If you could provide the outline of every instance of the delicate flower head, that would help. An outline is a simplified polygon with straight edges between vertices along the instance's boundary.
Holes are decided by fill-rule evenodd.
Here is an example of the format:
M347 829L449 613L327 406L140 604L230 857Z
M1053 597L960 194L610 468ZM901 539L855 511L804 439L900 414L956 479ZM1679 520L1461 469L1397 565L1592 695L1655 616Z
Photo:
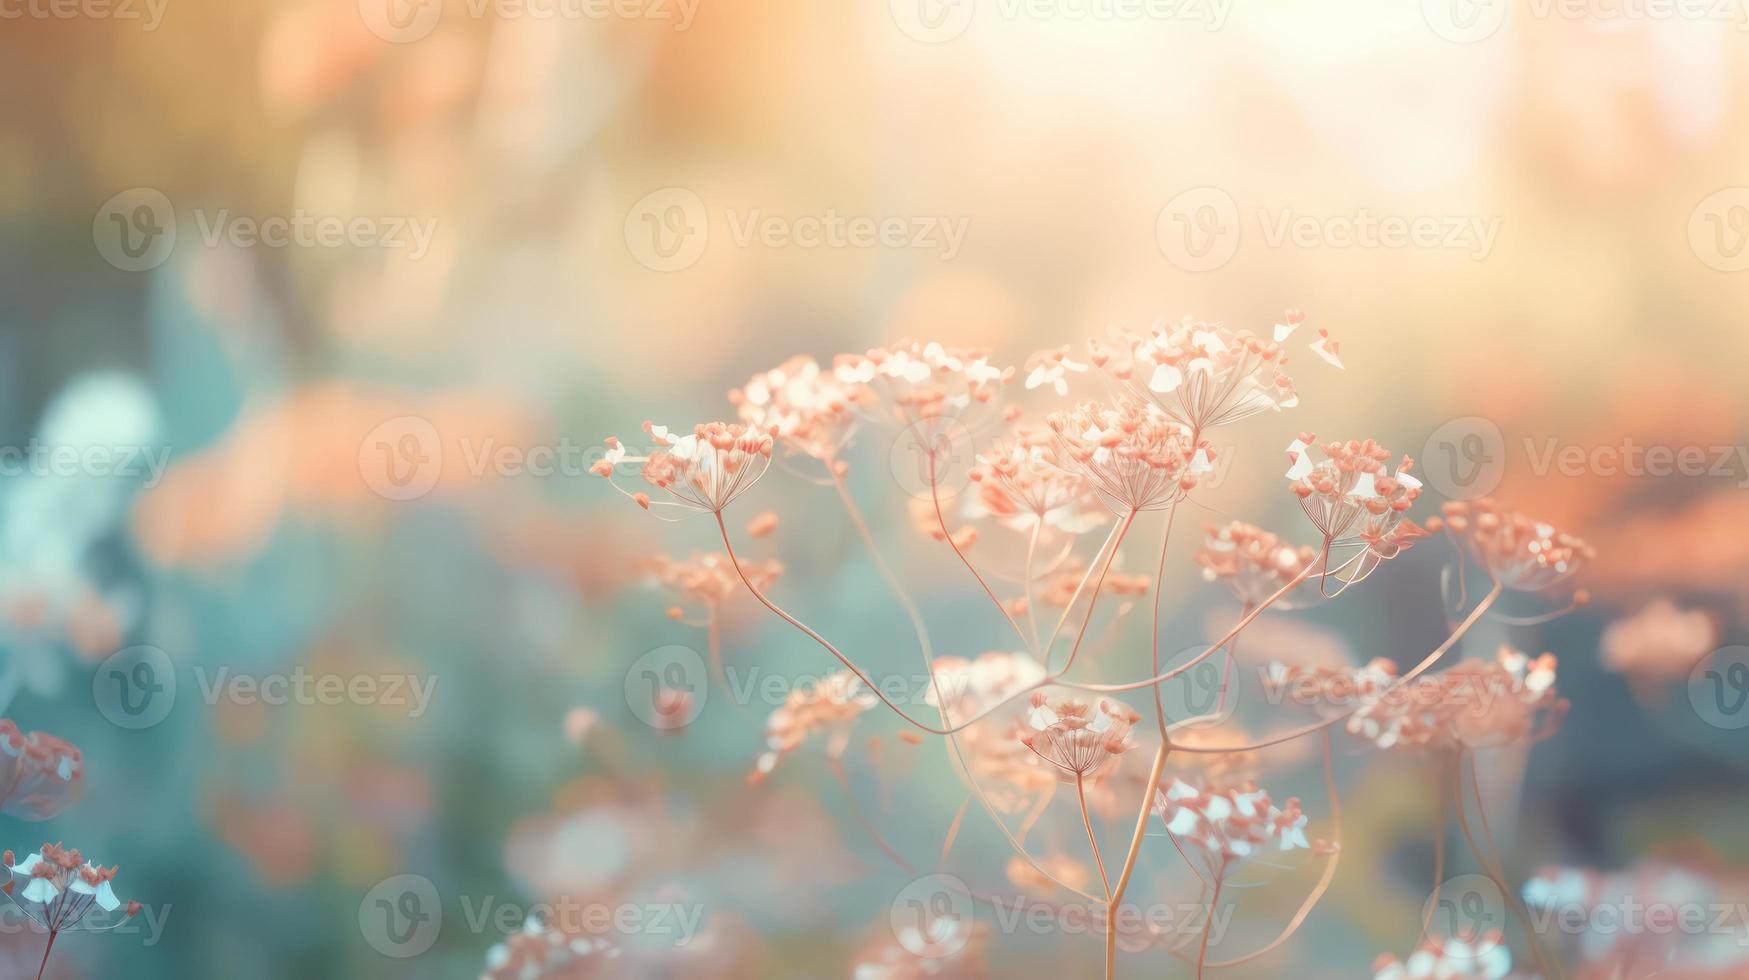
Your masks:
M1373 964L1374 980L1500 980L1511 973L1511 954L1498 932L1490 932L1468 941L1455 938L1427 938L1405 962L1390 954L1381 955Z
M988 351L947 347L935 342L923 343L903 340L890 347L875 347L863 354L841 354L835 360L833 376L842 385L865 385L881 394L881 402L892 411L894 420L902 424L953 416L974 405L992 403L1002 386L1013 380L1014 368L997 368L990 363Z
M1743 896L1741 875L1719 875L1707 866L1648 860L1614 871L1574 867L1544 867L1524 883L1521 892L1525 905L1545 921L1584 923L1584 928L1558 930L1556 936L1558 955L1575 965L1574 977L1617 975L1621 963L1661 963L1662 974L1674 977L1736 978L1749 973L1749 954L1735 928L1721 933L1715 930L1648 928L1643 919L1635 929L1617 925L1622 909L1738 909Z
M769 466L773 444L771 432L741 423L710 422L697 425L691 434L683 436L647 421L644 429L656 447L645 457L628 456L624 444L612 436L607 439L608 452L591 469L611 481L617 466L626 463L642 463L640 474L648 485L667 494L671 499L652 503L647 493L623 492L646 510L659 506L717 513L755 484Z
M1306 516L1326 539L1331 552L1354 551L1326 559L1327 573L1352 582L1368 575L1380 562L1401 553L1426 532L1406 516L1421 492L1421 482L1410 474L1414 460L1404 455L1394 470L1389 468L1390 451L1372 440L1324 443L1323 459L1313 462L1314 435L1302 433L1287 449L1292 464L1285 475Z
M1235 520L1225 525L1209 527L1202 546L1196 553L1195 560L1202 569L1205 581L1224 583L1241 602L1249 606L1259 605L1319 562L1319 551L1309 546L1294 547L1275 535L1250 524ZM1306 590L1297 588L1276 601L1275 609L1294 608L1293 598Z
M1037 599L1042 605L1065 609L1087 592L1087 562L1079 556L1072 555L1042 578L1037 593ZM1100 594L1123 598L1132 598L1146 595L1152 583L1151 577L1145 574L1127 574L1121 571L1121 554L1106 571ZM1125 606L1119 605L1119 613L1124 612ZM1025 612L1023 604L1020 612Z
M38 925L51 933L75 930L94 908L110 914L123 906L111 887L118 868L104 868L86 861L78 850L45 843L39 852L28 855L23 861L14 863L14 853L8 849L3 855L12 879L1 889ZM135 903L128 903L128 916L133 915L140 907ZM113 928L121 923L115 922L99 928Z
M82 795L84 769L80 750L58 737L39 731L24 733L10 719L0 719L0 794L0 812L27 820L45 820L54 817L76 802Z
M1026 725L1005 716L995 716L962 729L956 736L968 776L980 785L992 806L1002 813L1020 812L1032 805L1040 793L1054 789L1058 779L1035 754L1018 741ZM937 657L933 664L935 681L923 693L930 707L947 707L943 717L951 724L974 718L1034 687L1046 677L1044 669L1031 655L1023 652L986 652L970 660L954 656Z
M799 685L790 691L783 705L772 712L767 721L767 750L759 756L753 776L756 781L769 774L783 758L803 744L810 735L821 733L827 738L827 756L837 758L848 745L850 727L860 715L878 702L877 696L854 674L846 670L833 673L813 683Z
M539 916L529 915L524 920L521 928L490 948L479 980L582 980L586 978L607 975L610 971L608 964L618 958L620 950L606 940L582 935L570 935L560 929L548 927Z
M1200 853L1210 871L1218 876L1222 869L1267 849L1282 852L1311 847L1304 831L1309 819L1302 813L1298 798L1291 798L1280 808L1272 803L1268 793L1258 789L1201 789L1177 778L1169 786L1156 792L1155 808L1169 831L1189 853Z
M1093 508L1087 482L1078 475L1059 466L1053 459L1053 438L1051 433L1021 426L977 455L969 477L978 484L977 505L982 512L992 514L1015 529L1029 529L1041 523L1071 533L1080 533L1103 522L1103 515Z
M1094 706L1067 698L1051 703L1043 691L1034 693L1025 731L1020 736L1021 743L1054 768L1068 781L1090 778L1101 773L1118 757L1130 748L1129 733L1141 715L1125 705L1103 698Z
M1212 471L1213 451L1206 442L1193 445L1190 431L1154 404L1124 397L1114 405L1087 402L1073 409L1053 413L1046 419L1055 436L1053 458L1060 467L1084 479L1113 511L1120 513L1161 508L1194 488L1201 474Z
M1058 395L1066 395L1068 390L1066 374L1070 372L1079 373L1087 371L1087 365L1069 358L1068 346L1035 352L1025 364L1028 374L1024 386L1029 390L1049 385Z
M672 593L677 603L670 611L670 616L679 619L686 616L680 602L712 610L745 588L733 561L724 552L694 552L685 560L659 555L649 560L646 565L656 584ZM741 559L740 567L754 587L762 592L770 588L783 573L783 564L775 559L760 561Z
M1604 663L1608 669L1635 677L1682 678L1718 644L1718 627L1713 617L1703 610L1682 610L1667 598L1659 597L1633 616L1614 621L1604 632L1601 643Z
M1429 530L1445 529L1460 541L1496 582L1515 590L1535 592L1555 587L1579 571L1596 553L1585 540L1517 512L1506 510L1487 497L1468 501L1450 501L1442 506L1443 517L1428 522Z
M856 418L854 410L859 401L867 401L868 391L860 384L841 381L834 373L826 371L812 358L799 354L768 371L753 376L743 387L728 392L741 420L756 430L771 432L790 451L833 463L854 433Z
M1329 715L1350 711L1346 729L1382 750L1431 751L1486 748L1545 738L1558 728L1567 707L1555 690L1557 660L1551 653L1533 657L1503 645L1492 660L1470 659L1441 672L1421 675L1406 683L1398 683L1396 666L1380 658L1358 669L1304 668L1272 664L1269 682L1295 703L1313 703Z
M1091 363L1105 370L1138 395L1147 398L1180 423L1200 433L1212 427L1237 421L1261 411L1291 408L1299 401L1292 382L1282 369L1286 357L1279 345L1244 332L1187 318L1173 327L1157 323L1147 332L1118 331L1111 342L1096 340L1090 343Z

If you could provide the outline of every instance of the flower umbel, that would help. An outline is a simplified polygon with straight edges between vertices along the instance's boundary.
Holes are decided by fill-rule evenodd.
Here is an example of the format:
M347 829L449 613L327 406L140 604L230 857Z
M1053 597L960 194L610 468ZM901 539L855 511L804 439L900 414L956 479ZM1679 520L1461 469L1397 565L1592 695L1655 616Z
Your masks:
M1249 606L1260 604L1300 576L1310 566L1315 566L1319 559L1318 551L1310 546L1294 547L1276 535L1244 522L1235 520L1223 526L1209 528L1202 547L1195 553L1195 561L1202 567L1204 580L1224 583L1241 602ZM1292 599L1297 590L1274 601L1274 608L1281 610L1295 608Z
M24 734L12 720L0 719L0 813L28 820L44 820L52 818L77 801L82 796L84 768L80 750L58 737L39 731Z
M1286 359L1279 345L1245 332L1187 318L1170 328L1158 322L1147 332L1118 331L1112 342L1090 342L1091 360L1138 395L1149 399L1174 419L1199 432L1246 418L1261 411L1291 408L1299 402L1292 381L1281 368Z
M646 457L629 456L624 445L615 437L607 438L608 453L591 470L611 481L618 464L642 462L641 477L652 487L666 492L672 500L652 502L647 493L620 490L646 510L659 506L717 513L756 483L769 466L774 440L770 432L741 423L710 422L697 425L690 435L680 436L665 427L645 422L645 431L657 447Z
M833 464L854 433L856 417L852 410L859 400L867 401L867 390L859 384L842 382L809 356L797 355L768 371L755 375L741 388L730 391L729 400L736 408L741 421L756 429L772 433L790 451Z
M14 854L9 849L3 853L12 880L0 887L31 920L51 934L75 930L94 908L107 913L122 907L110 884L118 870L113 866L106 869L86 861L78 850L45 843L39 852L28 855L22 862L14 863ZM140 905L128 902L127 917L136 914ZM105 931L120 925L120 921L89 931Z
M1213 451L1207 444L1193 445L1190 431L1154 404L1125 397L1112 406L1087 402L1071 410L1052 413L1046 420L1056 436L1054 460L1062 468L1083 478L1115 513L1160 509L1195 487L1200 474L1211 471Z
M1461 542L1496 582L1514 590L1536 592L1553 588L1572 576L1595 555L1594 549L1581 538L1502 507L1488 497L1469 501L1450 501L1442 506L1442 517L1428 521L1429 531L1444 529Z
M1285 475L1308 518L1325 538L1325 576L1333 575L1348 584L1364 578L1382 562L1401 553L1427 532L1407 518L1407 512L1420 494L1421 483L1410 474L1414 461L1405 455L1394 470L1388 467L1391 452L1372 440L1326 443L1322 448L1324 459L1314 462L1310 453L1316 437L1308 433L1300 435L1287 449L1292 464ZM1355 552L1337 560L1329 556L1330 551Z
M1033 693L1028 720L1029 730L1020 735L1021 742L1070 781L1097 776L1129 748L1129 733L1141 715L1124 705L1103 698L1092 711L1084 702L1063 699L1052 705L1043 691Z

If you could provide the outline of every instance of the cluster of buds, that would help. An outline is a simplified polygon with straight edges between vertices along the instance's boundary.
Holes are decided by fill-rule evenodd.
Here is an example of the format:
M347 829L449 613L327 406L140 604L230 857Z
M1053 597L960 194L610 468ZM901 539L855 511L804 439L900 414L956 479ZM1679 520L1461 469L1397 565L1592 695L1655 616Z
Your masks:
M1081 477L1057 464L1053 457L1053 439L1050 434L1026 427L1016 427L1008 437L996 440L987 451L978 453L969 475L978 485L977 506L1014 529L1025 530L1042 525L1077 534L1099 524L1103 517L1089 499L1088 484Z
M1068 346L1035 352L1024 365L1028 372L1024 388L1031 390L1048 385L1060 396L1066 395L1068 390L1067 373L1081 373L1087 371L1087 365L1071 359Z
M1304 432L1286 449L1292 463L1285 475L1310 522L1325 538L1328 549L1355 548L1357 553L1336 564L1327 558L1325 572L1347 581L1358 581L1376 568L1379 562L1395 557L1427 532L1406 516L1408 511L1420 494L1422 483L1410 474L1414 461L1405 454L1394 470L1388 468L1391 452L1372 440L1324 443L1323 459L1314 462L1311 453L1316 436Z
M1594 549L1581 538L1497 505L1489 497L1468 501L1451 501L1442 506L1442 517L1428 521L1428 530L1446 530L1461 542L1495 582L1518 591L1540 592L1561 584L1595 556Z
M26 820L44 820L52 818L76 802L82 794L84 769L81 751L63 739L41 731L23 733L12 720L0 719L0 812Z
M976 404L991 404L1003 385L1011 381L1015 370L991 365L987 351L946 347L936 342L901 341L891 347L876 347L861 355L839 355L835 360L833 377L845 385L865 385L884 394L897 422L904 424L953 416Z
M772 432L742 423L713 422L697 424L692 433L684 436L648 421L643 428L656 447L645 457L631 457L618 438L608 437L605 457L593 465L591 471L612 481L617 466L623 463L642 463L641 476L649 486L665 492L672 499L658 503L695 511L717 513L756 483L769 466L774 442ZM648 511L653 505L648 493L620 491Z
M1700 925L1708 910L1741 909L1744 896L1742 876L1733 873L1719 874L1708 866L1649 860L1613 872L1571 867L1545 867L1524 883L1521 892L1526 906L1549 919L1584 926L1561 930L1562 953L1579 967L1574 976L1601 976L1621 963L1662 963L1663 976L1738 977L1749 971L1749 951L1744 945L1735 919L1729 928L1717 920L1707 929ZM1679 914L1694 916L1682 927Z
M1698 662L1718 646L1718 623L1705 610L1682 610L1667 598L1657 598L1635 615L1614 622L1605 630L1601 642L1604 664L1608 669L1636 678L1677 679L1686 677Z
M1327 714L1348 714L1347 730L1382 750L1438 751L1462 748L1484 748L1545 738L1558 728L1568 705L1555 693L1556 657L1546 653L1534 658L1502 645L1493 660L1469 659L1439 673L1420 676L1401 684L1394 664L1381 658L1353 671L1271 665L1270 683L1296 703L1314 703Z
M741 421L755 429L770 432L792 452L814 458L836 467L843 467L838 455L854 434L857 403L868 400L868 390L857 384L845 384L807 355L797 355L768 371L753 376L742 388L731 390L728 396Z
M800 685L790 691L783 705L772 712L767 721L767 750L760 755L751 778L756 782L769 775L783 758L799 747L813 734L823 733L827 740L826 753L829 758L839 758L847 746L851 726L861 714L877 703L877 698L856 675L848 671L838 671L810 684Z
M607 964L619 958L620 950L606 940L580 935L568 935L563 931L548 927L539 916L531 915L524 919L521 929L489 948L480 980L575 980L604 975L608 969Z
M1093 709L1083 702L1065 699L1052 704L1044 691L1037 691L1031 697L1031 709L1019 738L1021 743L1057 771L1062 779L1070 782L1092 778L1103 772L1130 747L1129 734L1141 717L1138 712L1118 702L1102 698Z
M1156 405L1124 397L1113 406L1087 402L1073 409L1053 413L1046 419L1055 436L1053 457L1059 466L1081 477L1113 511L1121 514L1163 508L1195 487L1201 474L1212 471L1213 450L1206 442L1195 444L1190 431Z
M1216 877L1233 862L1242 861L1269 847L1281 852L1312 848L1304 832L1309 819L1302 813L1298 798L1291 798L1280 808L1272 803L1267 792L1256 789L1201 789L1176 778L1169 787L1156 793L1155 808L1165 823L1167 830L1182 844L1195 845Z
M1071 556L1041 577L1037 598L1042 605L1064 609L1087 594L1087 563L1078 556ZM1126 574L1118 568L1119 560L1114 559L1110 568L1106 569L1101 594L1127 600L1147 595L1153 581L1147 574ZM1023 600L1016 600L1014 612L1018 614L1025 612ZM1129 607L1127 601L1118 607L1119 614L1127 613Z
M712 611L742 589L741 575L736 570L734 562L724 552L695 552L684 561L658 555L646 564L656 585L674 594L678 603L667 610L670 617L679 621L685 617L685 609L679 603L693 604ZM763 561L741 561L741 569L755 588L762 592L770 588L783 573L783 565L779 560L772 559Z
M1202 569L1205 581L1224 583L1248 608L1259 605L1302 575L1310 576L1306 569L1316 566L1320 559L1319 551L1309 546L1294 547L1276 535L1236 519L1225 526L1209 527L1202 546L1195 554L1195 560ZM1301 590L1297 589L1274 602L1277 609L1293 609L1292 596Z
M1374 980L1501 980L1511 975L1511 953L1496 930L1470 939L1428 937L1405 961L1389 954L1381 955L1373 964Z
M1111 343L1097 340L1090 342L1090 360L1139 395L1146 397L1177 421L1199 433L1262 411L1290 408L1299 402L1292 381L1282 369L1286 356L1276 343L1219 325L1187 319L1171 327L1158 323L1145 333L1119 331Z
M122 906L111 885L117 867L103 868L86 861L78 850L45 843L39 852L30 854L21 862L16 862L13 851L5 850L3 859L12 877L0 890L9 896L33 922L48 932L57 933L76 929L94 907L109 914ZM125 915L130 918L142 908L138 902L128 902ZM121 923L115 922L104 928L113 928Z

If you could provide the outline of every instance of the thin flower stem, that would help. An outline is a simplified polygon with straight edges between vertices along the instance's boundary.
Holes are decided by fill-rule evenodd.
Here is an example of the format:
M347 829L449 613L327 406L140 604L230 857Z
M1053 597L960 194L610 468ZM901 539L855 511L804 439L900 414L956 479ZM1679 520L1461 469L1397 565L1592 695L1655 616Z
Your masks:
M1034 582L1033 573L1035 553L1043 523L1042 514L1031 530L1025 555L1024 572L1024 599L1028 624L1028 631L1032 644L1029 650L1036 655L1039 642L1034 596Z
M956 555L971 573L1010 626L1023 645L1028 643L1027 637L1012 615L964 553L947 526L941 504L936 466L937 458L936 450L932 448L928 452L929 468L929 482L933 506L942 535Z
M1115 559L1118 548L1137 516L1138 511L1132 509L1121 524L1099 577L1089 598L1086 613L1080 628L1064 665L1058 674L1064 674L1069 671L1084 640L1096 606L1098 596L1103 586L1104 581Z
M1099 871L1108 904L1111 900L1112 892L1100 854L1085 798L1083 775L1076 773L1076 785L1078 804L1090 846L1094 862Z
M1056 643L1066 624L1073 608L1080 598L1092 576L1094 571L1104 557L1107 548L1111 548L1118 532L1118 525L1114 523L1106 538L1100 545L1067 602L1050 634L1043 643L1043 664L1049 674L1050 664Z
M1207 952L1213 924L1215 910L1219 903L1225 875L1225 860L1214 878L1213 892L1209 904L1209 913L1206 917L1202 931L1196 968L1196 977L1200 980L1203 976Z
M58 934L58 931L50 931L48 941L43 958L39 966L39 971L37 975L37 980L42 980L46 970L46 965Z
M1284 586L1243 615L1227 633L1201 653L1184 664L1145 680L1119 684L1082 683L1059 679L1055 682L1066 686L1084 690L1112 693L1139 689L1159 684L1185 673L1226 645L1266 609L1305 579L1310 573L1313 566L1309 565Z
M1516 893L1507 889L1504 882L1504 866L1493 838L1483 801L1473 752L1460 750L1458 766L1460 770L1467 765L1470 781L1483 834L1483 840L1487 848L1487 857L1492 863L1500 879L1502 890L1509 904L1521 917L1521 923L1526 933L1526 942L1531 946L1533 955L1543 970L1544 975L1552 980L1558 980L1558 974L1549 968L1541 948L1540 940L1534 933L1527 914L1520 907ZM1459 784L1460 804L1462 788Z
M1489 850L1482 848L1473 834L1467 815L1460 764L1450 770L1457 776L1456 797L1456 813L1462 834L1486 876L1495 884L1524 934L1525 941L1537 963L1542 976L1548 980L1559 980L1561 975L1554 971L1545 957L1534 928L1526 912L1520 907L1505 877L1504 870L1489 858ZM1482 804L1478 794L1477 803L1478 813L1482 812Z
M1282 932L1272 941L1260 949L1236 958L1208 964L1210 968L1224 968L1242 964L1261 957L1277 948L1291 937L1303 923L1329 888L1336 872L1340 854L1338 849L1330 854L1319 880ZM1331 840L1339 845L1342 837L1340 801L1333 774L1333 738L1330 732L1326 730L1323 748L1323 777L1330 806L1332 823ZM1215 914L1212 904L1210 914Z
M1159 686L1155 684L1153 691L1161 742L1157 749L1141 799L1135 827L1113 897L1108 904L1105 935L1108 980L1114 972L1116 931L1115 918L1116 906L1122 899L1135 868L1155 794L1171 747ZM1160 669L1159 654L1160 614L1164 570L1173 521L1177 509L1175 500L1168 513L1160 551L1160 557L1153 586L1154 590L1152 633L1152 669L1157 674Z
M856 665L831 643L813 629L778 606L751 582L741 565L730 541L722 514L718 511L714 513L729 558L744 584L759 602L792 626L805 634L830 653L862 681L877 698L910 724L930 734L949 735L964 729L1000 708L1000 704L989 706L986 710L963 722L946 728L937 728L914 718L897 704ZM1016 697L1028 692L1029 690L1016 692Z
M840 759L833 757L828 760L829 767L843 789L853 812L872 840L882 852L906 873L916 875L916 869L886 841L859 802Z
M940 852L938 863L945 864L973 798L968 794L957 809L951 822Z
M920 612L903 583L884 559L868 525L843 479L832 469L832 481L849 516L877 566L911 621L918 638L920 652L934 692L942 724L949 727L939 730L917 722L882 695L881 699L908 721L932 733L946 735L950 754L976 799L1020 857L1047 879L1070 891L1078 892L1091 901L1091 897L1063 883L1038 863L997 814L965 760L955 733L997 710L1001 704L995 704L959 725L953 725L949 716L948 702L934 668L932 645ZM872 688L866 677L811 629L802 628L829 649ZM943 860L951 845L965 811L963 804L943 845ZM794 625L801 625L753 590L763 603ZM729 543L720 513L717 520L723 529L726 549ZM739 572L740 568L731 549L728 554ZM937 502L938 521L942 516ZM743 581L752 589L744 574Z

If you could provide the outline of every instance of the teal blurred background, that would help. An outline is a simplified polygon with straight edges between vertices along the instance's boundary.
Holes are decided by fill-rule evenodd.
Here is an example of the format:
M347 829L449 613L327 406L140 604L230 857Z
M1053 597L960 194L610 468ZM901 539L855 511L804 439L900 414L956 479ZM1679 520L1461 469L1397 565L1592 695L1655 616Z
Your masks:
M821 760L802 753L761 786L747 785L770 706L709 702L682 734L657 732L629 707L628 670L646 650L705 642L643 584L642 561L713 546L709 520L657 525L587 473L604 435L729 415L725 392L797 352L822 358L909 336L994 348L1001 364L1120 325L1189 314L1262 331L1293 306L1341 339L1346 372L1298 362L1301 407L1239 426L1223 484L1186 526L1237 516L1297 538L1306 530L1279 481L1280 449L1299 431L1372 438L1438 466L1440 432L1498 432L1497 497L1592 540L1591 606L1543 628L1476 635L1471 654L1506 640L1557 653L1572 712L1561 735L1497 772L1508 867L1522 875L1549 861L1616 869L1652 855L1692 860L1742 880L1745 731L1710 724L1686 697L1687 663L1616 670L1602 653L1604 630L1661 597L1705 614L1704 649L1742 643L1749 513L1743 382L1749 349L1749 36L1731 19L1538 16L1535 5L1496 0L1460 29L1437 4L1245 2L1138 17L992 2L680 3L525 8L446 2L137 0L134 6L0 4L0 445L0 613L6 718L67 738L85 752L86 800L45 825L0 816L0 839L22 854L59 839L121 869L117 890L162 914L162 929L65 938L50 966L66 976L470 977L505 930L480 911L563 895L701 909L697 944L628 952L624 975L846 976L910 876L884 861ZM1332 890L1287 949L1229 975L1365 977L1377 952L1408 953L1427 888L1434 799L1413 763L1343 755L1344 861ZM911 633L830 493L775 468L732 517L778 511L783 599L878 670L912 669ZM856 445L852 487L924 602L940 654L1002 650L1001 623L939 546L914 532L882 432ZM964 794L940 752L903 750L887 717L862 720L849 778L892 846L928 866ZM1355 657L1417 658L1444 637L1438 580L1450 552L1428 544L1340 603L1289 616ZM740 595L725 606L724 659L790 680L825 672L824 655ZM373 942L375 888L409 873L432 883L443 912L427 950L400 958ZM1217 636L1232 604L1196 576L1188 533L1164 580L1171 651ZM1083 975L1098 958L1095 939L1003 935L989 946L994 975ZM233 676L360 678L382 697L276 705L204 691ZM160 650L178 686L150 725L117 724L111 667ZM1610 472L1608 453L1628 445L1720 449L1716 471L1667 476ZM1437 244L1347 244L1328 221L1366 215L1435 221ZM1007 846L974 808L951 860L956 874L1002 882ZM899 220L908 234L885 243L797 242L799 217ZM17 463L45 445L137 450L133 463L61 474ZM1315 876L1302 867L1247 895L1243 917L1281 923ZM0 929L0 976L31 975L44 937ZM1131 616L1102 677L1141 677L1146 633ZM1322 820L1317 768L1302 761L1279 781ZM1537 464L1545 445L1582 447L1588 461L1566 472ZM552 448L551 471L522 455L480 462L497 449ZM1141 881L1172 866L1152 849ZM774 215L790 238L754 230Z

